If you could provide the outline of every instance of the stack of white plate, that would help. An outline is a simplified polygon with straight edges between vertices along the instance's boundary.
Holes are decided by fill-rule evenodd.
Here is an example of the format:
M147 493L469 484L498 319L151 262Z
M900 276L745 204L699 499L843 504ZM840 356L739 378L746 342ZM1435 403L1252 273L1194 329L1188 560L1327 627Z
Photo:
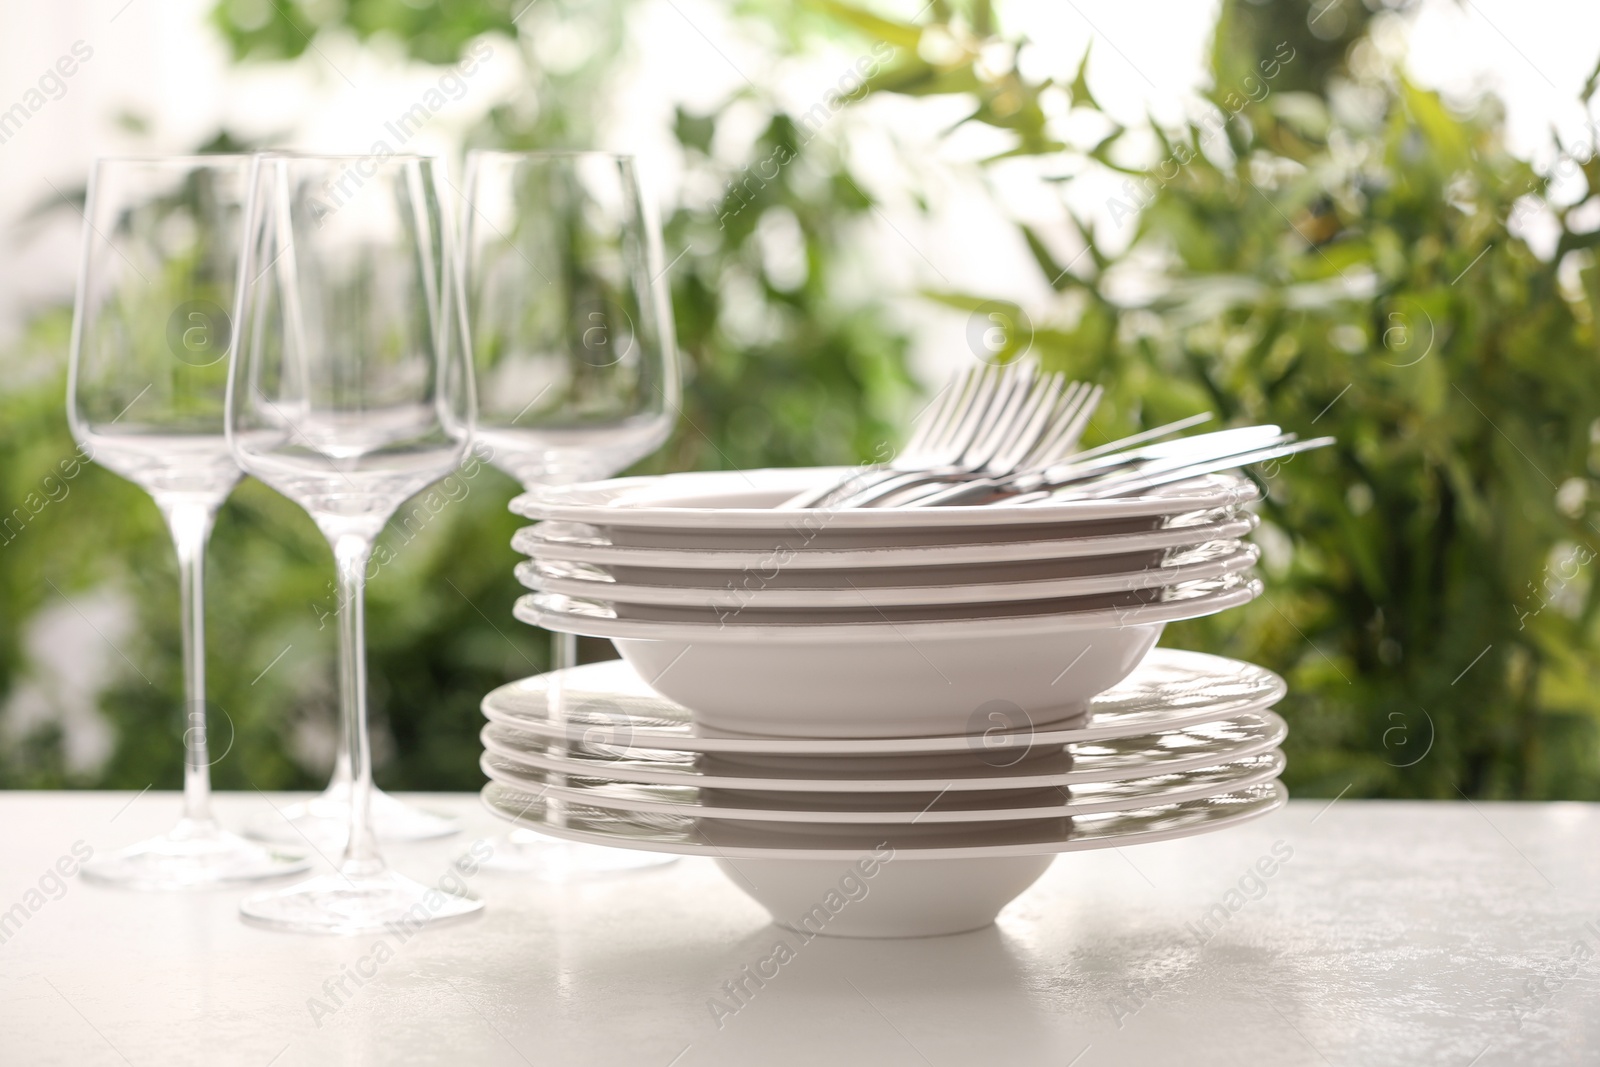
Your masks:
M769 470L624 479L541 491L515 500L513 510L542 522L518 534L521 580L537 591L518 602L517 617L548 629L611 638L625 659L516 682L485 698L486 800L496 812L548 833L588 842L715 857L779 922L816 933L885 937L950 932L984 925L1063 851L1130 844L1209 831L1269 812L1281 804L1283 721L1267 709L1284 694L1277 676L1238 661L1153 648L1167 622L1212 614L1255 597L1250 481L1215 475L1132 498L976 508L784 510L779 503L843 471Z

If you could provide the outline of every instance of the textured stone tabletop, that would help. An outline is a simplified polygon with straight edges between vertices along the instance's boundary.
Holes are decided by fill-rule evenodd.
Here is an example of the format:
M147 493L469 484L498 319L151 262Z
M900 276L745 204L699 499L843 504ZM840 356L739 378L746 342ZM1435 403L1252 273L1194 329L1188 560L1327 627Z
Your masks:
M1600 805L1302 801L1262 821L1215 835L1121 850L1066 854L987 931L915 941L809 940L760 985L740 977L771 956L779 930L706 859L562 887L481 872L470 880L489 905L479 919L413 934L320 939L247 927L235 914L240 892L156 896L105 889L56 874L89 849L102 851L166 829L178 812L173 794L0 793L0 1064L321 1066L336 1064L617 1065L660 1067L709 1064L1038 1065L1085 1067L1118 1064L1422 1065L1597 1064L1600 1053ZM419 880L439 881L473 836L498 829L470 795L415 797L428 807L462 813L469 831L453 840L388 849L393 864ZM220 795L221 817L235 825L267 804L260 795Z

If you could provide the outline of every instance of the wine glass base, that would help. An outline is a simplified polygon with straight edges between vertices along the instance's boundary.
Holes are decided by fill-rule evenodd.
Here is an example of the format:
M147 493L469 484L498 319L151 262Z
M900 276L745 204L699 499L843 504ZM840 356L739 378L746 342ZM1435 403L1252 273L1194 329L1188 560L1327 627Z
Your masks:
M294 932L341 935L384 930L406 937L417 928L470 917L482 909L484 903L477 898L452 894L415 881L393 871L381 870L373 874L333 874L316 877L284 889L254 894L240 904L241 915L247 922L275 929Z
M488 848L488 858L478 861L480 868L496 874L526 877L553 883L568 883L607 877L667 865L679 859L676 855L571 842L544 836L525 829L516 829L502 836L475 843L470 855L475 858Z
M259 840L283 843L310 842L326 852L342 851L347 838L350 818L349 803L350 789L348 783L336 782L316 798L286 806L260 815L246 825L246 834ZM410 842L444 837L457 832L459 827L456 819L418 809L374 787L371 794L370 818L374 834L379 843Z
M168 833L113 852L94 856L81 866L81 877L101 884L146 891L203 890L300 874L309 869L311 861L303 855L259 844L219 828L213 823L199 823L186 820Z

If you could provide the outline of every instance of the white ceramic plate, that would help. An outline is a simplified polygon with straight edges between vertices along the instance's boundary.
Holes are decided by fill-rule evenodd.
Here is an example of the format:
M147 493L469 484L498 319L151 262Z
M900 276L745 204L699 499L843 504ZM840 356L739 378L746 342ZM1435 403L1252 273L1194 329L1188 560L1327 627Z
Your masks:
M1166 622L1203 616L1248 602L1261 592L1258 581L1232 576L1184 589L1163 589L1164 602L1088 612L921 622L798 625L684 624L606 618L610 607L541 594L521 597L514 610L520 620L551 629L611 638L621 654L651 688L693 711L696 720L718 730L772 736L851 738L931 736L971 733L976 722L998 707L1043 727L1082 715L1090 699L1123 680L1156 644Z
M1040 790L1020 801L1013 792L948 792L924 799L921 794L787 794L771 794L758 805L739 802L742 795L690 786L663 786L595 781L564 785L542 782L542 774L531 774L516 763L486 753L479 762L487 777L511 787L578 804L618 811L757 822L762 821L809 824L946 824L1071 817L1192 800L1269 781L1281 775L1287 760L1276 750L1217 766L1155 776Z
M1188 802L1080 817L1070 820L1040 820L1033 835L1011 832L1005 840L995 840L980 829L953 833L949 843L934 846L924 841L914 848L893 847L893 861L1028 856L1148 843L1211 832L1259 818L1283 806L1289 794L1279 781ZM802 845L788 838L780 844L760 844L760 834L745 843L707 839L698 819L656 815L620 816L617 812L553 801L541 795L491 782L481 792L489 811L518 824L552 836L580 842L723 859L857 860L879 843L843 834L820 835Z
M1240 505L1260 496L1253 482L1241 476L1217 474L1154 489L1143 495L1111 499L1052 501L1014 506L781 510L776 506L803 490L849 474L850 468L785 468L744 471L693 472L542 488L513 499L511 511L533 519L584 523L607 528L635 528L695 531L696 536L713 537L729 530L834 533L863 530L1001 527L1023 525L1057 528L1059 524L1154 517Z
M693 581L683 571L755 572L773 581L804 582L797 572L846 570L857 584L889 584L907 581L893 571L904 568L993 568L978 572L988 581L1020 576L1014 568L1041 561L1080 560L1089 569L1099 560L1115 570L1158 563L1166 550L1241 538L1254 530L1259 521L1251 512L1201 512L1193 522L1177 517L1159 529L1093 536L1054 536L1025 540L988 540L966 543L857 548L825 548L799 538L747 549L643 548L610 544L596 527L578 524L542 523L519 530L511 540L514 550L536 558L591 565L605 570L618 580L664 583ZM1051 533L1070 533L1070 526ZM1080 573L1099 573L1098 567Z
M1038 633L1146 626L1209 615L1251 601L1262 591L1260 582L1242 574L1156 590L1156 598L1141 603L1100 606L1091 598L1066 598L1065 606L1059 601L929 608L920 619L912 611L895 614L867 608L843 622L809 613L768 610L755 622L751 611L707 622L705 611L682 609L686 614L651 618L620 618L613 604L594 597L576 598L550 594L527 594L516 601L513 612L520 621L557 631L614 639L715 644L780 644L885 643L919 638L1010 639ZM1092 605L1077 609L1079 600Z
M479 735L487 752L529 769L589 780L765 792L923 792L1037 789L1181 772L1232 762L1277 748L1287 734L1287 723L1273 712L1263 711L1150 735L1075 743L1055 752L1040 746L1009 766L996 766L975 753L972 757L900 756L904 769L893 770L893 757L876 757L865 774L850 765L852 757L787 757L787 763L763 764L759 757L710 756L652 750L560 745L497 724L486 725ZM935 768L927 765L942 758L949 762Z
M1284 697L1287 685L1277 674L1246 662L1191 651L1154 648L1124 681L1093 698L1082 726L1062 729L1036 728L1026 719L993 707L981 717L974 732L940 737L892 738L781 738L719 733L696 723L689 710L655 693L625 661L612 660L530 677L495 689L481 701L486 718L537 737L592 744L708 753L847 756L979 752L996 761L1008 760L1031 747L1138 735L1226 718L1271 707ZM552 716L549 697L556 692L558 712Z
M737 585L718 586L650 585L627 584L535 561L526 561L516 566L516 577L528 588L572 597L602 599L610 603L698 608L722 617L730 612L766 608L807 609L917 606L924 605L984 604L1077 597L1132 591L1218 577L1253 567L1260 556L1257 547L1224 540L1182 553L1162 565L1120 572L1048 580L1032 579L999 583L971 583L889 587L862 587L846 581L834 588L768 589L758 575L745 576Z

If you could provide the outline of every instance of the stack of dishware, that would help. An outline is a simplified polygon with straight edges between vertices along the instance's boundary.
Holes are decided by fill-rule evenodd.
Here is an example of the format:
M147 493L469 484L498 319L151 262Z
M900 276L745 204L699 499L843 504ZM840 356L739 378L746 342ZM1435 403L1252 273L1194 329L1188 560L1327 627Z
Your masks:
M1270 671L1218 657L1154 648L1167 623L1216 613L1255 598L1254 483L1233 474L1211 474L1107 499L1051 499L1023 506L795 507L787 502L850 471L804 469L664 475L553 488L517 498L512 509L539 522L517 534L520 579L533 589L515 608L522 622L612 640L624 659L517 681L485 698L485 802L502 817L568 840L713 857L781 923L816 933L910 937L980 927L1044 871L1055 853L1202 834L1280 807L1283 722L1269 710L1285 690Z

